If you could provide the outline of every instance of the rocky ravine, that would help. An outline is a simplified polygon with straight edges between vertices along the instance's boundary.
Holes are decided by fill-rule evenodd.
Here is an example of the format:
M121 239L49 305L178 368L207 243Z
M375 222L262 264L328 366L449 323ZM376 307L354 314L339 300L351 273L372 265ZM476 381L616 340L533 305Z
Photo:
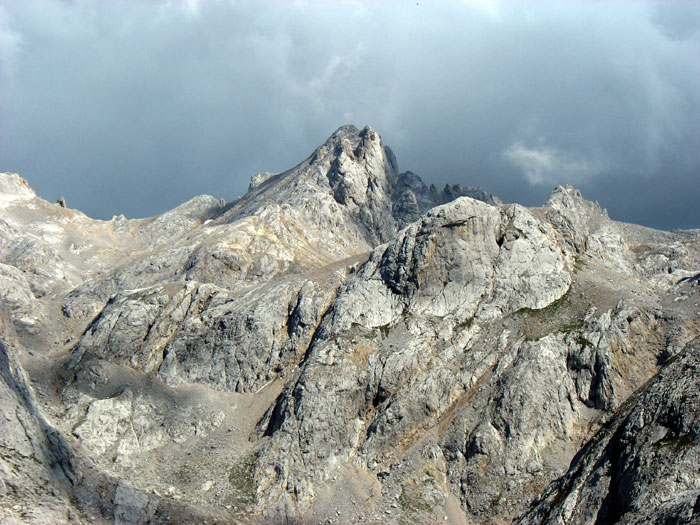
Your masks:
M700 334L700 231L662 232L617 222L571 187L558 187L540 209L505 204L477 188L428 188L412 172L399 173L396 161L375 130L341 127L305 161L285 173L253 175L248 193L230 203L203 195L152 219L97 221L39 198L18 175L0 174L0 282L4 315L0 361L0 409L4 419L0 436L0 521L11 523L187 523L330 522L571 523L636 522L652 511L658 524L699 518L696 339Z

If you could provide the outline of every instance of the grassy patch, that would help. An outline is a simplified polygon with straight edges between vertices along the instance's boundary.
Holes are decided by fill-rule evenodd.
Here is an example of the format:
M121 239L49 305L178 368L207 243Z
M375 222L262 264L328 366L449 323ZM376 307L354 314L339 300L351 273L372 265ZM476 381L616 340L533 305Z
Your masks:
M516 311L513 315L520 316L524 322L525 330L523 334L526 341L536 341L547 335L556 333L571 334L575 336L575 342L583 348L595 346L591 341L580 335L584 325L585 312L582 308L584 304L573 304L571 290L569 290L561 297L545 307L540 309L522 308Z
M257 494L254 476L255 454L250 454L237 463L233 465L229 473L229 482L233 491L233 503L238 507L248 507L257 504Z
M582 313L577 313L576 309L572 303L570 289L564 295L550 304L540 309L527 308L522 308L516 311L513 315L528 318L524 325L526 327L524 335L527 341L536 341L549 334L558 332L566 334L580 330L583 326L584 322Z
M583 348L590 347L594 347L593 343L584 337L580 336L576 338L576 343Z
M429 512L433 508L431 504L416 496L415 491L407 491L404 486L398 501L399 505L403 512L411 514L423 512Z
M559 331L563 333L568 333L572 332L577 331L583 328L584 322L582 318L581 320L575 321L561 326Z
M552 316L565 309L571 306L570 297L570 288L564 295L550 304L540 309L534 309L526 307L519 309L514 313L528 316L540 318Z
M670 448L674 453L678 453L687 448L694 445L694 440L690 435L686 434L678 435L672 431L670 429L663 438L653 443L652 447L657 450L666 447Z

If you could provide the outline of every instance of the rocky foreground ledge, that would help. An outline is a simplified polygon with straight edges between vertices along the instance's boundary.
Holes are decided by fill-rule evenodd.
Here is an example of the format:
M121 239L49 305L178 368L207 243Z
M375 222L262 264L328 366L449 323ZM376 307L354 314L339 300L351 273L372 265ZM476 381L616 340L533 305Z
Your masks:
M572 187L558 187L538 209L503 203L483 190L458 186L427 187L415 173L399 172L395 157L374 129L343 126L294 169L254 175L247 194L230 202L202 195L160 216L147 219L96 221L75 210L41 200L19 175L0 173L0 305L4 314L0 339L0 520L4 523L430 523L643 523L690 523L700 518L697 357L700 316L700 231L663 232L615 221Z

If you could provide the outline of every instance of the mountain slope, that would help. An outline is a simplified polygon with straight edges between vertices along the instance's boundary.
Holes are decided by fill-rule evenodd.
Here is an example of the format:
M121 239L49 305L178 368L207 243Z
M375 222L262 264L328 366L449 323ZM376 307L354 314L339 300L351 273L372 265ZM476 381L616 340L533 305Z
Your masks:
M37 405L35 396L17 359L15 348L18 344L8 319L0 318L0 414L3 424L3 430L0 434L0 498L3 502L0 508L0 520L5 523L29 521L48 524L67 523L78 514L69 501L70 481L74 481L75 472L70 453L62 438L47 422Z
M519 523L694 523L700 520L700 384L700 340L696 339L690 343L647 385L627 402L579 452L565 476L551 485Z
M414 173L399 173L395 157L372 128L342 127L304 161L285 173L253 175L248 193L229 203L202 195L161 216L148 219L99 221L39 199L18 175L0 174L0 301L19 337L17 364L27 371L42 416L61 438L79 476L60 482L82 516L117 522L219 521L235 523L295 520L354 522L505 522L526 511L548 485L564 474L579 450L608 421L627 410L625 402L700 334L697 281L700 269L700 231L662 232L610 220L605 211L570 187L558 187L542 208L505 205L482 190L452 186L428 189ZM38 510L49 503L28 494L25 504Z
M614 223L573 189L559 188L544 209L529 211L516 205L498 209L464 198L433 210L387 245L378 247L363 266L345 282L321 324L300 370L258 428L267 439L260 451L259 480L284 489L275 496L288 508L305 507L317 498L317 489L342 476L349 466L383 481L379 508L389 508L396 498L419 499L418 509L440 509L454 495L474 520L513 517L548 481L562 473L599 418L614 409L657 370L658 364L682 342L698 332L697 319L660 313L671 305L658 302L673 280L652 286L622 239L625 227ZM340 499L350 481L342 482L331 493L329 501ZM690 242L687 253L696 265L698 252ZM579 241L572 233L585 233Z

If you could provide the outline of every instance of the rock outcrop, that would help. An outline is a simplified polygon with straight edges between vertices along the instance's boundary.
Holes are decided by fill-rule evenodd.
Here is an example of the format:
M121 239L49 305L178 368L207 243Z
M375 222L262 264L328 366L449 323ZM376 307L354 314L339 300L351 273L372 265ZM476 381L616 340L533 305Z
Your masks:
M39 407L33 390L28 381L17 356L18 342L9 320L0 317L0 416L2 423L0 440L0 521L10 524L28 522L49 524L68 523L78 517L78 512L70 502L69 488L76 475L70 451L62 437L47 421Z
M693 519L698 490L695 365L700 324L700 231L663 232L616 222L572 187L557 187L542 208L507 205L480 189L460 186L428 187L412 172L399 172L395 157L374 129L343 126L294 169L252 176L248 193L230 202L202 195L156 218L96 221L72 209L41 200L18 175L0 174L0 306L10 319L2 336L0 406L10 432L2 434L0 517L9 522L77 522L154 523L208 521L235 523L310 521L353 523L446 522L637 522L648 512L658 523Z
M628 399L620 409L584 446L575 458L566 474L547 488L528 513L516 522L521 524L564 523L696 523L700 517L700 339L695 339L667 364L649 384Z

